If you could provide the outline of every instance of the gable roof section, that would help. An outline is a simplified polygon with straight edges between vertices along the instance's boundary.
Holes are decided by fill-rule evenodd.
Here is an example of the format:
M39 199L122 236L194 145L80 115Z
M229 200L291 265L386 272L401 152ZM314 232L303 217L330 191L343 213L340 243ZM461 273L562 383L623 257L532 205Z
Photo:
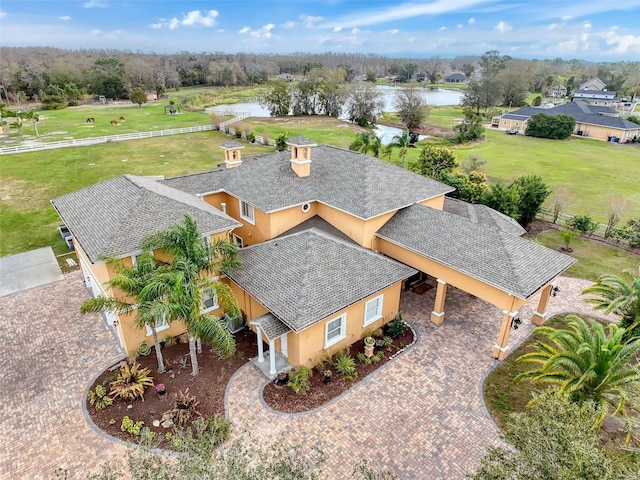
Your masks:
M92 262L100 261L105 255L120 257L139 251L142 239L147 235L156 231L169 228L183 221L185 213L192 216L203 234L214 233L229 230L241 224L192 195L165 185L151 178L131 175L123 175L53 199L52 203L75 238Z
M300 179L290 167L290 152L285 151L244 159L242 165L232 169L218 169L200 174L183 176L165 180L165 184L193 194L199 195L222 190L268 213L308 202L317 201L349 213L359 218L368 219L431 198L453 191L451 187L392 165L367 155L331 146L311 147L311 175Z
M541 113L549 115L556 115L563 114L572 116L578 123L596 125L627 130L633 130L638 128L638 125L623 118L618 116L618 112L610 107L593 105L578 100L551 108L543 108L525 107L506 114L500 118L523 121L536 114Z
M577 260L515 235L510 235L493 228L488 228L462 217L417 204L397 212L378 232L377 236L495 287L519 298L526 299L537 292L540 288L571 266Z
M331 315L379 291L411 276L416 270L364 248L341 241L315 229L302 232L241 249L237 254L243 266L240 270L227 273L228 277L245 290L280 320L294 331L298 332Z
M443 210L447 212L466 218L487 228L493 228L505 233L518 236L523 235L526 231L516 220L500 212L485 205L479 204L472 204L453 198L445 197L444 206Z

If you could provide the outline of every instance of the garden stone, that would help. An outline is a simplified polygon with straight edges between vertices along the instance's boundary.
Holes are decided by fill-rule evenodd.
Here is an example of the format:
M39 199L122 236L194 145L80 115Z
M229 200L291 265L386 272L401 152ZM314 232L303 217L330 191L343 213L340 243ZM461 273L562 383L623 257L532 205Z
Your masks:
M152 423L154 427L159 427L160 425L160 421L158 420L154 420Z

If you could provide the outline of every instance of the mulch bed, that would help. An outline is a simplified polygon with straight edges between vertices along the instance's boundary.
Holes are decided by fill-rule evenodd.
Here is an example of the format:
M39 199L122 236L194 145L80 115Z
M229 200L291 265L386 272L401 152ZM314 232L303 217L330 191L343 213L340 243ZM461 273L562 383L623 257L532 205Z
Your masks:
M312 368L311 387L309 391L297 394L290 388L285 385L278 385L274 382L267 384L263 391L263 399L274 410L287 413L299 413L317 408L337 397L389 361L391 356L400 350L413 344L415 337L412 329L407 329L403 335L393 340L393 345L381 348L385 353L384 358L377 363L363 364L356 359L357 353L364 352L364 343L362 339L352 345L349 350L351 356L355 359L358 376L352 381L348 381L343 378L331 367L333 373L331 382L327 384L324 383L322 371L317 367ZM376 352L380 349L376 347Z
M234 335L236 340L236 354L231 359L221 359L204 344L202 353L198 355L199 374L195 378L191 376L191 362L183 369L180 364L180 359L189 355L189 343L180 343L163 348L162 352L165 362L171 362L166 372L161 374L157 373L157 360L153 349L150 355L136 359L142 366L150 369L155 384L165 383L167 394L159 395L152 386L146 389L143 401L139 400L129 401L115 399L112 405L99 412L87 402L87 410L93 421L101 430L115 437L130 441L137 440L131 434L121 431L122 418L127 414L134 422L143 421L145 426L162 435L173 430L152 426L153 421L161 419L163 413L173 408L177 392L189 389L189 394L194 395L199 403L198 410L205 419L217 415L224 416L224 396L226 387L232 375L251 358L257 355L256 335L248 329L244 329ZM104 383L108 390L108 379L119 371L106 369L97 379L91 388Z

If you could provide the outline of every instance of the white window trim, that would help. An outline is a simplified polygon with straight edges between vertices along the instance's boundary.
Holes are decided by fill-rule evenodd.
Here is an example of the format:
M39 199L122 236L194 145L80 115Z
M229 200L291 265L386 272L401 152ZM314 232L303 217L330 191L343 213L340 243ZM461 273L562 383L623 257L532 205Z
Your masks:
M159 326L155 326L156 333L157 333L161 332L170 328L169 324L166 320L166 316L163 315L163 320L164 324ZM146 330L146 336L148 337L153 335L152 331L148 324L146 326L145 324Z
M244 243L243 238L234 233L232 233L232 238L234 242L239 248L243 248L244 247Z
M247 202L243 201L244 200L239 200L240 217L244 220L248 222L253 225L255 225L255 210L253 206ZM251 215L250 217L243 214L243 204L247 206L247 209L250 209Z
M213 292L216 300L215 305L214 305L205 309L201 310L202 313L207 313L217 309L220 308L216 293L215 294L215 291ZM204 305L204 291L203 293L203 307Z
M326 322L325 325L325 343L324 348L326 349L335 344L341 341L346 338L346 332L347 314L343 312L343 314L333 319ZM341 334L338 336L330 340L328 338L329 328L329 324L337 320L341 320L340 328Z
M364 312L364 319L363 326L367 326L382 318L383 305L384 301L384 295L382 294L373 298L365 303ZM374 317L368 320L366 317L369 303L370 304L374 302L378 302L378 307L376 313Z

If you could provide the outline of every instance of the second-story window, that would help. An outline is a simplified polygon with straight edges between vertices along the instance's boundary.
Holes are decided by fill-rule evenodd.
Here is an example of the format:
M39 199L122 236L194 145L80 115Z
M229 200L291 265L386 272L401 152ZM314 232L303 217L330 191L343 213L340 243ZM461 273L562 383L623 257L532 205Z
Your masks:
M241 218L252 224L254 224L255 220L254 219L254 207L246 202L240 200L240 214Z

